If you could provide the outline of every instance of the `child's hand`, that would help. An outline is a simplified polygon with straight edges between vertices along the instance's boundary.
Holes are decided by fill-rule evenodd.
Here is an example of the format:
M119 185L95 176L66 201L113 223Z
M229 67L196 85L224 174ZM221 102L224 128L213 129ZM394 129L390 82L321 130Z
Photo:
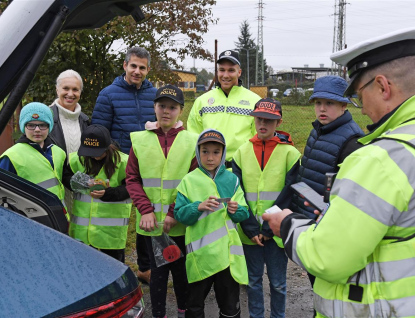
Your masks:
M214 199L218 199L214 196L210 196L208 199L203 202L199 204L198 209L200 211L211 211L211 212L215 211L218 206L219 206L219 202L218 202Z
M228 213L233 214L235 213L238 207L238 203L235 201L229 201L227 205L227 209Z
M171 229L178 223L175 219L169 216L166 216L164 221L163 230L167 235Z
M156 217L153 211L150 213L142 215L139 226L140 228L141 229L147 232L149 232L154 231L155 227L158 228L158 225Z
M265 246L262 244L262 240L263 236L264 235L260 234L259 235L252 237L250 240L254 243L260 246Z
M95 199L99 199L105 194L105 190L95 190L90 192L90 196Z

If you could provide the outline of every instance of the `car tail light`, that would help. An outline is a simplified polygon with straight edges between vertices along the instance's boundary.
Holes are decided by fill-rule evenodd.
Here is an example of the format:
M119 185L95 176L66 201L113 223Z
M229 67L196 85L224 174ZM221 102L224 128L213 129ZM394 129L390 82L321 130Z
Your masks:
M65 318L121 318L125 314L139 302L141 301L142 297L142 291L140 285L138 288L129 294L123 297L104 305L103 305L80 312L63 317ZM140 317L143 313L144 308L141 306L139 306L139 310L136 311L138 315L128 316L129 317Z

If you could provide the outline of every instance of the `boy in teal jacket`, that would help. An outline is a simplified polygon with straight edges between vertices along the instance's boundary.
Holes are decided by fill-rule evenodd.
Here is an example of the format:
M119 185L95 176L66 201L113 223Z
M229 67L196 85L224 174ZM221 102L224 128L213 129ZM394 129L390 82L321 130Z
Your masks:
M245 258L241 242L235 224L247 219L249 215L243 193L238 178L225 168L226 146L224 137L219 131L211 129L201 133L196 146L196 157L200 167L185 176L179 185L174 214L176 220L186 225L185 241L187 254L186 263L187 276L189 281L186 318L204 317L204 301L213 284L220 311L220 317L240 317L239 284L248 284L248 277Z

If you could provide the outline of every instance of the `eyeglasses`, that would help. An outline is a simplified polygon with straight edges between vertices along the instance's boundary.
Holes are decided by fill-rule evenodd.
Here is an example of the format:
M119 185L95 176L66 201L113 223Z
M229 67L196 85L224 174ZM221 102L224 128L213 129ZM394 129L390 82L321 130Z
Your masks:
M358 108L362 108L363 107L362 98L358 96L358 93L360 93L376 79L376 76L369 81L357 90L353 95L349 97L349 99L354 106Z
M37 126L41 130L47 130L49 127L49 125L45 123L38 124L28 123L24 126L29 130L35 130Z

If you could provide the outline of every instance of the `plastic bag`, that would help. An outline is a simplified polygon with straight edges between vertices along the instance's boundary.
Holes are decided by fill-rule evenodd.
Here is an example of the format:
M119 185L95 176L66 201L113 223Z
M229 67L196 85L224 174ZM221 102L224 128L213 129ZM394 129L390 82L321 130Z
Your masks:
M74 192L75 192L83 194L89 194L91 190L92 191L97 190L102 190L106 189L109 185L109 180L95 179L86 174L79 171L78 171L71 177L70 184L73 191Z
M184 257L180 249L177 245L167 234L163 232L161 236L151 236L152 242L153 251L154 255L157 268L158 267L168 264L177 260L181 257Z

